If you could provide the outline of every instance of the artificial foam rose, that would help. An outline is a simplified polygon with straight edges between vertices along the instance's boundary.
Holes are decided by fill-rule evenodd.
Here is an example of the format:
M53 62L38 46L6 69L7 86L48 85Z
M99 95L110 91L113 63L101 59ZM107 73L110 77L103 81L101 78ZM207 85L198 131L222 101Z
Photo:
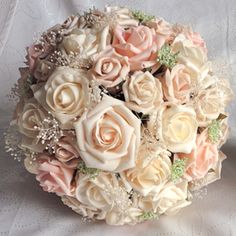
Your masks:
M121 171L135 166L135 163L140 140L140 120L125 106L124 102L105 95L100 103L96 107L89 111L85 111L79 120L74 123L80 155L88 167L96 168L108 171Z
M40 60L44 59L48 56L52 49L52 48L45 40L44 44L40 45L32 45L28 47L27 48L27 55L26 57L27 61L26 63L29 67L30 72L33 76L36 67Z
M64 37L64 39L62 43L62 46L68 54L73 53L79 53L80 57L86 58L92 56L92 55L105 49L105 48L109 42L109 27L107 26L100 31L102 32L98 32L98 31L90 28L84 29L77 28L72 31L71 31L69 35Z
M65 136L64 136L60 138L56 145L55 152L55 157L67 167L70 168L76 168L76 167L78 164L79 158L79 154L77 148L76 138L72 135L67 134L69 135Z
M166 146L168 150L175 153L177 152L190 153L194 147L197 133L198 125L196 118L196 114L193 108L182 105L172 105L172 106L164 108L163 109L161 117L162 119L162 140Z
M218 156L219 156L218 160L211 168L208 172L203 178L194 180L190 182L189 187L189 188L191 191L195 191L220 179L221 177L222 162L226 159L226 157L224 153L220 151L219 152Z
M112 45L115 48L116 52L123 56L127 56L129 59L130 67L132 71L139 70L146 68L151 67L157 64L157 50L161 48L162 44L157 40L157 36L154 29L152 29L146 26L140 26L134 27L127 29L122 28L121 26L117 25L114 30L114 33Z
M74 211L79 214L86 218L91 219L104 220L105 218L106 212L90 206L86 205L83 204L74 197L66 196L65 195L61 197L62 202L69 207Z
M170 182L163 186L162 190L157 194L156 203L157 210L159 214L172 215L176 214L179 210L191 204L191 203L188 199L187 201L188 195L188 183L187 181L183 181L177 184Z
M138 26L139 22L138 20L133 18L132 15L132 11L127 8L123 7L111 6L105 6L105 13L107 13L111 16L112 16L115 23L124 27L134 27ZM114 21L110 22L113 23L113 22Z
M146 25L151 28L155 29L155 31L157 35L159 44L161 45L165 45L163 44L168 43L173 40L174 36L174 33L172 25L163 19L159 18L157 18L147 22Z
M176 154L175 157L178 158L182 159L183 158L187 158L186 170L185 177L188 181L196 180L204 177L213 166L215 166L219 159L217 144L211 143L208 137L208 131L206 128L202 133L197 135L195 148L192 150L190 154L180 153Z
M178 103L182 104L188 102L190 97L191 87L192 86L191 82L191 78L190 74L186 71L185 66L180 64L177 64L177 65L173 67L171 71L167 69L164 76L160 78L159 78L162 84L163 93L165 98L168 102Z
M26 101L21 109L17 115L17 121L16 121L20 132L26 136L34 139L36 138L39 132L40 131L36 128L40 128L44 119L48 116L46 112L34 98L32 98L27 101Z
M193 83L197 84L200 83L204 83L204 79L205 77L211 69L211 63L207 62L207 56L205 52L203 52L203 50L197 46L193 44L193 42L188 39L182 34L179 34L175 39L172 45L171 46L172 50L174 53L178 53L177 60L178 64L182 64L186 66L186 69L190 75Z
M126 81L123 85L123 91L125 98L125 102L126 106L132 110L137 112L141 112L145 114L151 113L154 110L158 109L163 101L163 96L161 86L161 84L157 78L153 77L153 75L149 72L136 71L129 79L128 77Z
M129 64L128 59L127 57L124 57L116 53L114 49L110 47L109 47L103 51L95 56L94 59L94 63L92 68L91 71L92 78L100 84L107 88L116 86L117 85L121 82L125 80L127 75L128 75L130 68Z
M64 165L53 157L45 153L40 153L37 158L38 165L36 179L40 182L40 186L42 187L44 191L51 192L53 192L60 196L64 195L73 196L74 187L72 184L72 182L74 170L70 168L65 167Z
M186 32L185 34L186 38L190 40L195 46L201 48L204 53L207 54L207 50L206 43L198 32L194 32L190 30L191 31Z
M148 144L143 143L139 149L138 158L136 162L136 166L135 167L124 172L125 177L128 182L132 187L132 188L138 192L143 196L152 195L158 192L162 186L162 185L166 183L170 177L171 173L171 164L170 157L166 154L160 153L158 147Z
M233 98L233 94L229 84L227 80L216 78L218 77L214 76L207 75L205 79L205 83L202 85L197 94L194 98L193 101L193 106L196 112L198 121L200 126L204 126L205 127L210 124L212 120L217 119L220 114L220 113L224 113L225 108Z
M46 83L37 84L32 86L31 87L34 92L34 96L43 107L53 114L53 116L61 122L63 128L72 128L71 120L81 115L87 105L89 98L88 92L89 86L88 75L82 70L78 69L74 69L67 67L58 67L49 78Z

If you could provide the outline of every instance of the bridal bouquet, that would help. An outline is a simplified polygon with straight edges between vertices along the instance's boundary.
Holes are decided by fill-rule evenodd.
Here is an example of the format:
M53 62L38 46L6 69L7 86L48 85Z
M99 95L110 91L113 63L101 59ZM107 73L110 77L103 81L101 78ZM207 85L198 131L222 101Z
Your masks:
M108 6L103 12L93 8L82 15L70 16L63 24L59 24L44 32L32 45L27 48L26 67L20 69L21 77L12 91L18 101L10 127L6 137L6 148L17 160L23 155L25 168L34 175L44 191L57 194L65 204L87 219L102 220L111 225L135 224L146 220L157 219L161 214L169 215L177 213L180 209L191 204L192 193L220 178L222 162L226 157L219 149L226 140L228 131L226 107L232 97L232 92L228 81L214 74L211 63L208 59L206 45L199 33L193 31L188 27L169 23L159 18L125 8Z

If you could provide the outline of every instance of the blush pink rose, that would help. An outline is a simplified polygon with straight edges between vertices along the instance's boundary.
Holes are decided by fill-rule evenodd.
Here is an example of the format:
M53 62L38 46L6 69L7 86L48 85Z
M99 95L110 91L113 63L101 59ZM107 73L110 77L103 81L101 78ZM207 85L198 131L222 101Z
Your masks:
M67 167L69 168L73 168L75 169L78 164L79 158L79 154L76 147L76 138L72 136L63 136L62 139L61 137L57 143L55 151L55 157Z
M42 187L44 191L57 193L56 194L59 196L67 195L69 196L73 196L74 187L73 187L71 183L73 178L73 174L74 170L70 168L65 167L62 163L45 153L40 153L37 159L38 165L36 179L40 182L40 186Z
M140 69L151 67L157 64L157 50L160 49L163 44L158 42L157 37L155 30L146 26L141 25L141 26L134 27L127 29L127 30L118 25L114 30L114 35L112 45L115 49L120 55L128 57L130 65L132 71L137 70L142 70Z
M116 52L113 48L109 47L107 49L98 54L94 57L94 65L92 69L91 68L91 72L93 79L97 81L97 82L105 87L113 87L125 80L127 75L128 75L130 68L129 64L128 59L127 57L124 57L116 53Z
M46 41L44 45L35 44L37 45L32 45L28 47L27 48L27 55L26 57L27 61L26 63L29 67L30 73L33 74L37 64L37 60L46 58L51 50L51 46L47 43L46 44Z
M185 69L184 65L179 64L174 67L173 67L171 71L168 68L164 76L165 77L161 77L160 80L162 84L163 93L165 97L166 100L171 102L178 103L187 103L190 97L191 82L191 78L189 74Z
M159 44L162 45L165 43L167 43L173 41L175 36L172 25L166 21L160 18L155 18L157 19L152 20L148 22L147 21L147 26L151 28L155 29L155 30Z
M192 150L193 151L189 154L180 153L175 155L175 158L179 158L181 159L186 158L188 159L186 168L186 172L185 176L188 181L190 181L200 179L204 177L213 166L215 166L218 161L219 157L218 148L217 150L217 145L210 142L208 138L207 129L205 129L202 133L197 136L196 143L196 147Z
M186 35L185 35L187 39L188 39L196 46L201 48L203 52L205 52L207 55L207 49L205 41L203 39L199 33L190 31L191 32L186 33Z

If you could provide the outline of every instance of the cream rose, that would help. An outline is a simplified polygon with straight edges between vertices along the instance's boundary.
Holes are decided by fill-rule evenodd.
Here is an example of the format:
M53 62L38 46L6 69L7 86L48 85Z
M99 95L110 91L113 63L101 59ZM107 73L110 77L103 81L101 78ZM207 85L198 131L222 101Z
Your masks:
M33 98L32 98L28 100L23 104L19 105L15 117L16 115L16 120L15 120L18 127L20 133L24 135L21 142L21 148L26 149L24 148L29 149L35 152L42 152L46 146L38 142L38 138L40 127L41 127L44 120L48 115L47 113L37 101Z
M42 84L33 85L32 88L34 92L34 96L42 106L53 114L61 123L64 128L71 128L71 120L81 115L83 112L88 102L89 98L88 92L89 86L88 76L83 70L68 68L70 67L58 67L49 78L46 83Z
M97 168L109 171L121 171L135 166L135 163L140 140L140 120L127 108L123 102L108 96L104 96L102 100L93 110L85 111L80 119L74 123L80 155L86 164L87 167Z
M123 85L123 90L125 98L125 102L126 106L133 110L137 112L141 112L145 114L151 113L154 110L158 109L163 101L163 96L161 86L161 84L157 78L153 77L153 75L149 72L145 72L137 71L129 78L126 81Z
M190 98L191 86L192 86L191 81L191 77L190 75L186 70L184 65L178 64L178 65L174 66L171 71L167 69L165 74L164 77L159 78L162 84L163 92L164 95L167 100L167 101L175 103L184 103L188 102Z
M123 57L116 53L114 49L109 47L108 48L100 53L94 57L94 64L91 70L91 72L92 78L105 87L113 87L117 85L121 82L125 80L130 68L127 57Z
M188 197L188 182L186 181L182 181L181 183L175 184L171 182L163 186L162 190L158 193L156 201L157 201L157 211L160 213L158 214L172 215L176 214L180 209L187 206L191 204L191 202L187 199Z
M47 113L46 112L34 98L30 98L24 105L22 110L19 115L18 113L17 123L20 132L26 136L34 139L36 138L39 132L39 130L37 128L41 127L42 121L47 117Z
M132 17L132 13L129 9L124 7L110 6L106 6L105 8L105 12L109 14L109 15L113 17L113 21L109 22L112 24L113 22L113 25L115 20L115 24L121 25L121 26L125 27L129 27L133 26L135 27L139 25L139 21L135 19Z
M68 54L73 53L79 53L81 57L86 58L92 56L92 55L105 49L109 41L109 27L107 26L103 28L101 32L96 31L98 30L87 28L88 29L83 29L77 28L72 31L71 31L69 35L65 37L62 43L62 46Z
M144 196L157 193L162 186L162 185L166 183L170 177L171 171L171 163L170 158L165 152L161 152L156 145L152 145L143 143L139 150L137 162L135 167L124 172L126 178L133 188Z
M178 52L177 61L180 64L186 65L186 69L191 76L192 80L197 84L200 83L198 84L204 83L203 80L207 74L211 69L211 63L207 61L207 56L203 50L199 47L193 44L193 42L187 39L186 38L183 34L180 34L180 35L176 37L172 45L171 46L173 52L176 53Z
M193 148L195 144L196 136L197 134L198 124L196 120L196 115L193 109L189 107L182 105L172 106L168 108L164 108L162 112L162 139L168 149L172 152L177 152L190 153Z
M211 123L212 120L217 119L220 113L224 113L225 108L232 99L233 95L232 91L227 80L219 80L217 77L208 75L205 79L207 81L202 89L198 91L197 95L194 97L193 101L193 105L196 112L198 121L200 126L204 126L204 127Z
M62 196L61 199L63 203L69 207L74 211L79 214L90 219L96 219L101 220L105 219L106 212L90 206L84 205L74 197L66 196Z

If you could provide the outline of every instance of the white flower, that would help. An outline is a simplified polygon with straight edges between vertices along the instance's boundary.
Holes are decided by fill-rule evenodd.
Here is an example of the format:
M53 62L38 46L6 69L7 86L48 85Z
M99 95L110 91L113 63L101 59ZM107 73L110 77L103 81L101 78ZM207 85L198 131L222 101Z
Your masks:
M61 199L63 203L69 207L74 211L79 214L90 219L96 219L101 220L105 219L106 212L90 206L84 205L74 197L66 196L62 196Z
M140 140L140 120L127 108L123 102L108 96L104 96L102 100L94 109L84 112L82 116L78 121L74 123L80 155L86 164L87 167L97 168L109 171L120 171L134 167Z
M88 90L89 86L89 83L87 75L83 70L68 68L70 67L58 67L49 78L46 83L39 84L31 86L34 92L34 96L42 106L53 114L61 123L64 128L72 128L71 120L81 115L87 105L89 96Z
M160 190L161 186L167 182L170 177L171 171L171 164L170 157L164 152L160 152L157 145L155 144L152 145L143 143L140 148L138 155L138 159L135 167L124 172L125 177L130 185L137 191L144 196L154 194Z
M124 93L126 106L133 110L137 112L141 112L145 114L152 112L153 110L158 109L163 101L162 97L163 97L161 86L161 84L157 78L153 77L153 75L149 72L136 71L130 78L129 77L123 85L123 91Z
M96 53L101 51L104 50L108 43L109 39L109 26L105 27L99 32L97 30L88 28L86 29L75 28L69 35L65 37L62 43L62 46L68 54L73 53L79 53L80 57L86 58L91 56Z
M196 120L196 115L193 108L182 105L172 106L168 108L163 108L161 117L162 119L162 140L167 147L171 152L175 152L190 153L193 148L194 147L197 133L198 124Z
M211 63L207 61L207 56L205 52L199 47L195 45L182 34L179 34L175 39L172 45L171 46L173 52L176 53L178 52L177 61L180 64L182 64L186 66L187 72L191 75L192 81L196 83L194 84L201 83L207 74L211 69Z
M187 180L177 184L175 184L172 182L165 184L162 189L158 194L156 199L155 199L157 203L157 209L160 214L170 215L174 215L175 214L182 208L187 206L191 204L191 202L187 200L188 196L188 184Z
M233 95L232 91L229 84L227 80L220 80L215 76L213 76L207 75L205 79L204 80L203 84L198 91L197 95L194 98L193 102L193 106L196 112L198 121L200 126L204 126L204 127L211 123L212 120L217 119L220 113L224 113L225 108L232 99Z

